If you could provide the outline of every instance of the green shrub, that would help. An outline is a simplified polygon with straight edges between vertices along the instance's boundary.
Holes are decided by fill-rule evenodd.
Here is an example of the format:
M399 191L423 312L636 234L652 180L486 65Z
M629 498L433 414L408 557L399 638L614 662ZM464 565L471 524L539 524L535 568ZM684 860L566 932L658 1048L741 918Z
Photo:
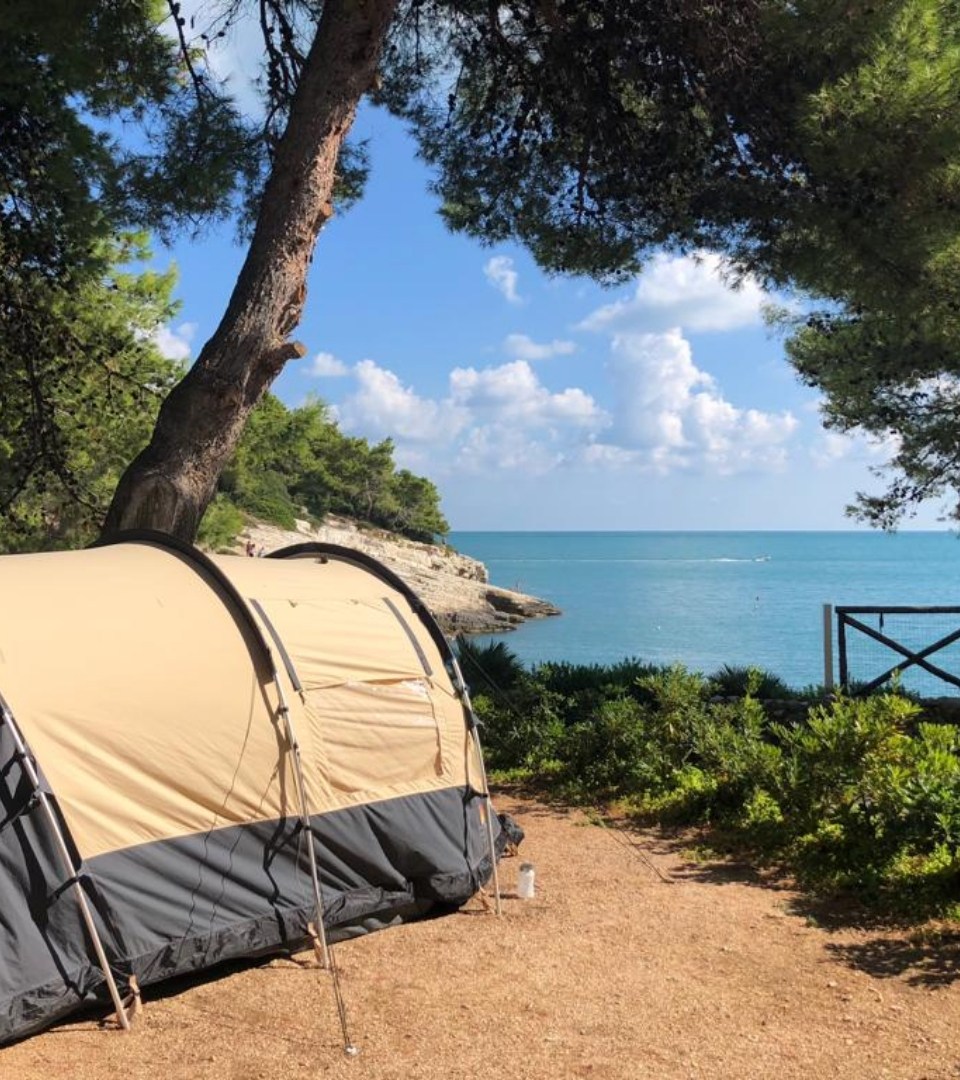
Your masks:
M891 810L890 801L899 802L896 790L910 749L910 738L903 732L908 722L918 714L918 707L895 693L860 699L841 697L828 704L811 708L805 725L777 728L785 752L785 763L783 795L800 830L813 829L817 823L836 822L878 833L881 816L892 820L899 808Z
M590 719L579 721L566 729L558 748L570 782L579 790L608 795L630 793L641 789L653 781L654 763L650 757L644 711L638 703L628 698L616 698L602 702L598 710Z
M768 723L762 704L754 697L748 694L735 703L709 706L693 734L691 755L700 767L715 779L714 809L719 816L738 819L761 791L768 793L777 790L780 785L783 768L783 755L779 746L768 741Z
M783 811L777 799L768 791L761 787L756 787L742 805L732 822L741 840L752 848L770 851L778 849L783 845L785 833L785 819Z
M198 530L197 543L214 551L229 550L245 523L244 515L228 499L221 495L217 495L208 506Z
M648 750L656 759L657 772L661 782L667 783L674 772L690 762L694 754L694 740L703 727L709 691L708 685L699 674L691 673L680 664L643 676L637 680L636 691L646 710L647 722Z
M887 906L900 912L917 915L940 914L960 920L960 855L955 844L939 843L923 854L906 851L901 852L892 860L887 870L883 894Z
M455 649L463 676L472 693L509 693L529 680L529 674L524 666L504 642L488 642L482 644L461 634L456 640Z
M957 726L919 723L907 757L907 775L899 778L899 799L908 811L905 823L908 842L917 845L931 841L952 846L954 850L960 848L960 733Z
M548 766L557 759L557 750L564 734L564 727L558 712L558 703L555 696L531 691L529 687L524 687L510 695L509 699L495 699L483 692L474 697L474 708L483 727L482 734L486 757L491 768L496 771L519 770L535 775L551 771Z
M957 758L958 729L920 723L914 736L906 733L915 723L920 707L898 694L890 693L862 699L840 698L828 706L812 709L806 725L783 732L785 759L781 800L793 828L791 856L805 881L824 886L858 889L867 898L913 889L911 880L930 876L932 866L939 877L954 864L960 833L960 762Z
M615 666L546 664L527 672L507 650L480 654L483 667L510 688L503 692L484 686L476 697L492 765L517 777L535 778L569 799L618 799L642 820L710 826L725 850L741 847L775 856L811 888L848 890L889 910L926 915L960 910L960 727L922 722L920 707L899 693L833 699L810 708L806 719L771 724L760 697L775 685L765 672L742 668L736 701L712 701L717 684L680 666L657 668L631 660Z
M708 678L715 694L731 697L740 697L747 694L767 700L796 700L800 695L776 675L758 668L725 665Z
M717 787L716 779L696 766L689 765L675 771L670 788L656 790L647 789L637 793L629 800L631 817L640 821L680 825L704 822L709 820Z
M293 530L296 526L296 509L283 476L276 471L266 470L260 473L249 475L238 485L234 498L235 503L251 514L263 520L283 528Z
M556 693L567 696L582 695L591 691L608 696L632 695L639 679L663 671L661 667L643 662L636 658L628 658L611 665L592 664L588 665L563 662L546 662L535 667L532 674L542 686Z

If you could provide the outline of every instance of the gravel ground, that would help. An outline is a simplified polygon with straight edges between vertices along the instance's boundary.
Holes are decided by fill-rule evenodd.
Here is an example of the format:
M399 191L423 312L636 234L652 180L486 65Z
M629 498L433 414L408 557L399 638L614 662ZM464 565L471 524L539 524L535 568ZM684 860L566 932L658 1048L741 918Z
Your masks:
M353 1080L472 1080L495 1075L517 1080L726 1078L947 1080L960 1077L960 929L939 927L911 934L851 925L808 907L795 893L725 864L690 863L662 834L595 827L580 814L501 797L528 832L521 857L536 864L537 894L533 901L514 898L518 858L503 862L504 917L499 920L475 901L457 915L394 929L335 947L352 1037L362 1052L352 1060L343 1054L329 975L290 960L276 960L168 991L146 990L146 1008L129 1035L102 1030L88 1018L0 1050L2 1080L98 1080L349 1077Z

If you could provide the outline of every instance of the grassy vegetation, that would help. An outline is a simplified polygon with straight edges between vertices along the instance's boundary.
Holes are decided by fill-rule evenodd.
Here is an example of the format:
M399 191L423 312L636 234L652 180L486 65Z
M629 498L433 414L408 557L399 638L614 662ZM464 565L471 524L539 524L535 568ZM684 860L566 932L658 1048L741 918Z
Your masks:
M763 696L790 693L778 679L759 671L733 672L728 667L708 678L676 666L660 668L629 659L613 666L548 664L527 671L501 643L488 648L461 641L460 656L484 730L489 766L496 777L529 783L566 799L594 805L611 802L639 821L703 826L712 849L740 852L788 868L803 885L818 892L852 894L866 904L891 913L960 918L960 727L924 721L921 705L894 691L866 697L809 698L792 722L772 720Z

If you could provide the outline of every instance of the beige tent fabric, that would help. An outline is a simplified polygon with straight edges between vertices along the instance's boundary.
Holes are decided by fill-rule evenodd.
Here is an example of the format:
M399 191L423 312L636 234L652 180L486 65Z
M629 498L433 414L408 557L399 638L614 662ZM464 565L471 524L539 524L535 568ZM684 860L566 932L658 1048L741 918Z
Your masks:
M297 673L306 690L352 682L394 681L420 678L425 674L423 666L396 616L382 600L270 600L257 598L274 626L280 633L288 653L296 658Z
M436 643L404 595L361 566L338 560L304 556L283 561L222 557L215 560L241 594L259 603L280 638L304 688L303 697L296 695L290 706L299 737L318 765L306 777L311 812L468 783L481 790L479 760L466 731L463 707L455 693Z
M199 572L179 556L150 543L127 543L78 552L0 557L0 687L61 806L80 853L87 857L145 842L299 813L272 673L255 668L251 634ZM403 595L364 569L333 560L297 559L286 561L224 557L215 560L246 601L259 600L305 686L303 698L294 692L278 654L275 659L301 745L310 813L469 782L480 787L478 763L466 733L463 712L444 669L439 650ZM409 635L414 636L432 674L428 674Z
M57 796L81 854L85 857L147 841L296 812L289 804L290 783L278 783L281 755L274 688L254 668L247 637L218 595L185 561L154 546L125 544L90 551L0 558L0 595L4 597L0 644L0 685L39 764Z
M329 782L335 792L372 794L397 785L433 783L444 775L441 751L441 731L425 684L397 682L388 684L353 683L309 695L306 708L311 740L323 748Z

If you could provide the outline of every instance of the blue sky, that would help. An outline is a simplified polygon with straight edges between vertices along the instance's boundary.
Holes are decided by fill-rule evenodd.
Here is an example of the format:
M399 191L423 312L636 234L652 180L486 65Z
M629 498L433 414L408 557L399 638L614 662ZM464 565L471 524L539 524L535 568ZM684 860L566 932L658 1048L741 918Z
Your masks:
M291 406L314 393L332 406L343 430L375 439L393 437L400 463L434 480L453 529L839 529L855 527L843 510L857 489L879 490L868 466L882 463L889 448L828 433L819 424L816 393L802 387L783 357L782 342L763 327L762 308L769 300L752 281L736 292L725 285L718 260L656 256L637 280L611 291L584 279L552 278L540 272L522 248L504 244L491 249L444 229L411 137L384 111L364 108L354 134L368 141L373 171L363 200L322 232L309 279L305 318L295 335L309 350L304 360L289 364L273 388ZM177 263L181 312L163 339L172 354L195 354L223 312L243 256L228 226L158 253L159 264ZM937 528L935 508L928 508L912 525Z

